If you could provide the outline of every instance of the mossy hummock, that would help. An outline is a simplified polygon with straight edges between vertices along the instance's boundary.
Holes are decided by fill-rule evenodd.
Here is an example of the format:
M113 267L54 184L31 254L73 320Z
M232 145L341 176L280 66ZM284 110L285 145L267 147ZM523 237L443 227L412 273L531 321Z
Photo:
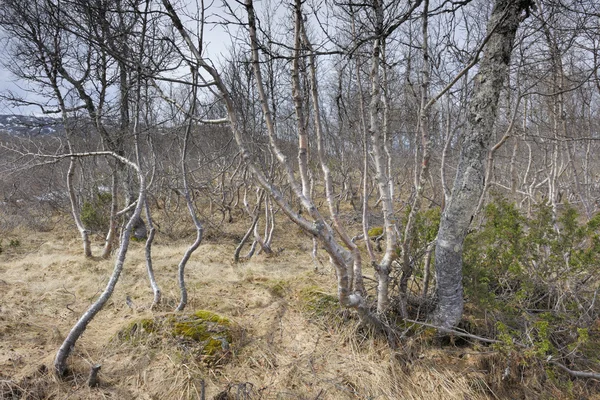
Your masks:
M175 339L179 345L184 344L186 349L195 348L194 353L210 363L227 353L233 341L232 324L229 319L207 310L200 310L190 314L179 314L160 316L153 319L144 318L132 322L118 333L117 337L122 341L133 342L152 336L167 339Z

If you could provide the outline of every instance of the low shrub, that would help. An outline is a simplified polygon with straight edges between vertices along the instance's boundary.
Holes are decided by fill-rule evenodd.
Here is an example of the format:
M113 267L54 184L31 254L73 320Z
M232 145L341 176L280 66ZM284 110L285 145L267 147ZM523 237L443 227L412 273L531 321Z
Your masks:
M591 360L597 360L597 350L600 346L600 337L594 330L600 315L597 299L598 275L600 267L600 213L587 222L582 221L574 207L566 204L555 217L549 205L540 205L529 219L515 205L505 200L500 200L486 206L483 228L466 236L463 256L464 268L464 288L472 321L497 321L493 324L471 326L482 334L499 338L503 341L506 352L519 350L522 356L521 363L528 364L556 360L569 365L580 364L583 369ZM521 343L515 347L510 343Z

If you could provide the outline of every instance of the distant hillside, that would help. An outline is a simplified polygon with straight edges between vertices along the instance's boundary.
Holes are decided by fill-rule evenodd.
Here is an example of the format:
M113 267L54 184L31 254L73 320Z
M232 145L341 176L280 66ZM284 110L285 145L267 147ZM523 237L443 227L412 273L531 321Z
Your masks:
M0 132L5 132L14 135L53 135L62 131L63 128L60 119L42 116L10 115L0 115Z

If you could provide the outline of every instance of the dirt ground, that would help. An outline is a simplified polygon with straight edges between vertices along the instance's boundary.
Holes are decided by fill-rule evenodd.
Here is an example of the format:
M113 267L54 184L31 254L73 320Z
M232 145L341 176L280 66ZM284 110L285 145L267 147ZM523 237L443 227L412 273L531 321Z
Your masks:
M21 244L9 247L5 239L0 260L0 393L2 399L103 399L201 399L202 392L207 399L459 399L536 398L536 393L525 389L502 392L490 387L490 374L501 374L502 368L485 367L469 348L435 348L408 341L404 347L392 351L385 341L365 332L356 319L339 309L323 310L307 307L306 293L322 293L325 300L335 296L334 277L323 251L319 255L321 264L316 272L310 255L311 241L299 235L284 243L276 243L278 255L269 257L261 254L239 264L232 263L235 240L225 238L206 240L194 254L186 269L189 299L186 311L209 310L230 319L235 328L234 339L225 359L212 364L190 357L166 337L152 343L141 340L121 340L118 333L136 321L171 316L179 297L176 278L178 263L191 240L171 241L159 235L154 246L154 266L157 280L163 291L163 303L157 310L149 310L152 294L146 275L142 243L132 243L121 278L110 301L92 322L78 342L69 362L70 375L61 381L52 374L53 359L65 335L103 289L113 268L113 260L84 259L79 241L69 230L56 230L46 233L17 232L12 234ZM85 381L93 364L102 364L99 387L89 388ZM102 238L97 238L94 250L99 255Z

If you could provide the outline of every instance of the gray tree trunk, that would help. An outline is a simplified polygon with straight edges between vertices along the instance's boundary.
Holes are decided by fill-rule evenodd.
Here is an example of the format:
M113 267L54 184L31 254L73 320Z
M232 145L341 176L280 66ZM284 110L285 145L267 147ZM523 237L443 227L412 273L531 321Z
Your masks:
M186 162L189 140L191 134L193 123L193 116L196 110L197 89L195 87L192 96L192 104L189 111L189 115L184 136L184 140L181 157L181 161L183 188L184 195L189 212L196 229L196 238L192 245L187 249L178 266L178 280L181 294L179 303L175 311L183 311L187 304L187 291L185 281L185 268L191 256L199 246L203 238L204 228L197 215L188 182L188 174ZM194 79L198 78L194 75ZM192 74L194 71L192 67Z
M436 325L446 328L454 326L460 321L463 311L462 262L462 249L465 236L484 186L485 166L485 158L489 148L494 123L496 118L498 101L508 69L516 32L522 19L522 13L533 4L528 0L496 0L488 25L488 32L492 32L486 44L479 71L475 78L475 88L469 107L469 129L463 139L462 148L452 195L442 215L436 248L435 264L437 285L437 306L432 319Z
M111 296L121 274L126 257L131 234L135 221L140 215L142 209L145 192L145 177L140 171L138 166L130 161L114 153L108 152L97 152L95 153L82 153L69 155L71 158L79 156L109 155L130 166L137 172L140 182L138 201L134 212L128 221L122 236L120 245L112 274L106 287L99 297L80 318L71 330L65 339L56 355L54 362L55 373L59 376L64 376L67 369L67 360L73 349L76 342L86 329L88 325L96 315L104 306Z

